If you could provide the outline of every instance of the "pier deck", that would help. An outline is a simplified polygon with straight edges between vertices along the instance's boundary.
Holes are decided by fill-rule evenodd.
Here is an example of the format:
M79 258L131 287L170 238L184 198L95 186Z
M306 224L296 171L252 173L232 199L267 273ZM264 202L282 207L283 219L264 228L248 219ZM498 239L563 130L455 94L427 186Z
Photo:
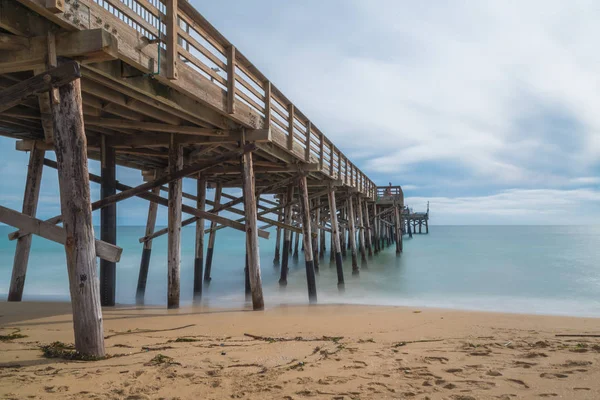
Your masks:
M246 232L246 290L255 310L264 308L258 252L258 237L269 238L268 227L277 227L275 263L280 263L281 285L286 286L289 256L298 253L298 241L302 235L309 301L317 301L315 274L326 247L325 233L331 238L330 253L336 267L340 287L344 284L343 256L350 247L353 274L360 272L358 257L363 264L386 243L396 242L396 252L401 253L404 228L404 200L399 185L389 197L337 148L317 126L186 0L0 0L0 135L16 138L16 150L31 152L22 213L0 207L0 221L19 229L8 237L18 241L8 300L21 301L33 233L65 245L74 315L77 350L98 357L103 355L101 306L115 305L116 267L121 251L116 242L117 203L135 196L149 201L146 235L139 240L143 247L136 297L143 302L153 239L166 234L168 242L168 308L178 308L181 226L196 223L194 294L199 298L210 279L217 230L227 227ZM62 214L44 222L35 218L43 167L58 169ZM139 169L144 182L133 188L116 180L116 165ZM169 207L168 228L155 232L157 206ZM91 211L101 209L100 239L95 238L91 222ZM90 203L89 182L101 184L101 200ZM183 178L197 180L197 194L182 192ZM87 158L101 161L101 176L88 173ZM243 188L243 197L230 196L223 188ZM225 210L241 216L235 221L218 214ZM215 188L214 200L206 199L206 188ZM100 258L99 292L97 286L96 257ZM196 201L195 207L182 204L183 197ZM56 162L45 157L46 151L56 152Z

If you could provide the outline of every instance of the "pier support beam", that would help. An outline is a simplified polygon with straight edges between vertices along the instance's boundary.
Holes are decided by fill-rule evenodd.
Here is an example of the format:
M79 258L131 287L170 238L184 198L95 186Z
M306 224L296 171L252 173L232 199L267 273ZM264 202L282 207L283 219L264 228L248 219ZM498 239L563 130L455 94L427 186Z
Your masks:
M23 202L22 213L29 216L35 217L37 208L41 183L44 157L45 151L37 148L34 144L34 147L30 154L26 182ZM21 301L23 293L32 239L32 235L28 234L19 238L17 242L8 297L8 301Z
M355 218L354 212L353 201L352 197L349 197L346 203L347 205L347 218L349 230L348 231L348 242L350 247L352 263L352 272L354 276L359 273L356 244Z
M151 257L152 239L144 242L141 261L140 264L140 268L136 293L136 302L141 305L144 301L145 292L150 261ZM154 232L158 208L158 203L150 202L149 205L146 229L146 236L151 236ZM152 189L154 195L160 195L160 187Z
M194 273L194 288L193 290L195 299L200 299L202 295L203 283L202 284L203 277L204 255L204 242L205 218L198 218L196 222L196 237L195 250ZM197 183L197 209L204 211L206 203L206 178L202 173L198 176Z
M103 199L116 194L116 151L108 142L108 138L103 134L101 141L101 175L102 179L101 190L101 198ZM100 284L101 306L115 306L116 284L116 263L102 259L100 261ZM111 244L116 244L117 234L117 203L113 203L101 209L100 226L101 240Z
M300 234L301 233L297 232L294 239L295 240L294 247L293 258L296 259L299 257L299 250Z
M319 256L320 260L323 260L325 258L326 246L326 239L325 230L321 228L320 231L320 239ZM321 221L318 222L321 223Z
M278 266L280 262L280 254L281 234L282 228L278 225L276 232L276 236L275 251L273 263ZM283 210L279 210L278 213L278 222L282 223L283 222L283 214L284 214Z
M320 240L320 234L321 232L319 228L320 220L320 211L321 211L319 199L315 199L313 203L314 203L315 207L314 215L311 221L312 223L312 227L311 231L315 234L312 236L309 235L309 239L312 240L313 259L314 263L314 268L317 272L319 269L319 252L318 248Z
M182 200L182 178L169 182L168 207L168 279L167 306L170 309L175 308L179 308L180 294L180 268L181 246L181 222ZM174 173L183 168L183 147L178 143L176 134L171 134L169 152L169 172Z
M396 254L400 254L403 250L402 234L401 229L401 221L400 217L399 206L395 204L394 207L395 224L394 225L395 229L396 241Z
M337 217L336 201L335 196L335 190L333 185L329 184L329 188L328 197L330 212L332 233L332 243L333 245L331 251L335 253L335 258L337 271L338 281L338 286L343 286L344 284L343 267L341 251L341 247L339 233L339 229Z
M287 285L287 276L288 272L289 258L291 247L291 230L285 228L284 233L284 239L279 283L282 287ZM284 222L287 226L291 225L292 211L292 206L294 187L293 185L289 185L285 197Z
M366 223L363 212L362 201L360 195L356 195L357 200L358 220L360 225L359 232L359 241L361 257L361 265L367 265L366 252L366 238L365 240L366 232Z
M367 201L365 201L364 204L365 217L364 220L365 227L366 245L369 257L373 257L372 231L370 223L369 210L369 206Z
M407 219L407 223L409 238L412 238L413 237L411 225L411 220L409 219Z
M315 273L312 243L310 209L306 176L302 175L299 179L300 209L303 232L303 239L305 260L307 281L309 300L310 303L316 303L317 299L317 295Z
M373 230L374 236L373 234L374 242L374 250L375 254L379 253L380 249L379 233L379 217L377 217L377 205L374 201L373 206L373 213L374 217L373 224Z
M87 148L82 108L81 88L80 78L59 88L59 104L52 103L53 130L58 172L58 176L63 224L66 235L65 249L73 317L75 349L82 354L102 358L105 354L103 331L103 323L96 263L96 254L92 215L88 169Z
M429 233L428 228L428 219L425 219L425 223L426 233L427 234Z
M244 207L246 219L245 221L246 231L246 245L248 268L248 273L252 297L253 310L260 310L264 309L264 303L261 276L258 236L257 219L257 211L253 164L253 157L252 153L247 153L242 156L243 169L242 178L244 201Z
M213 256L214 248L216 237L216 233L217 223L213 221L210 227L211 231L210 232L207 251L206 262L204 273L204 282L208 284L211 280L211 273ZM221 182L216 184L214 199L214 207L219 207L221 199L222 186ZM216 211L215 214L219 214Z

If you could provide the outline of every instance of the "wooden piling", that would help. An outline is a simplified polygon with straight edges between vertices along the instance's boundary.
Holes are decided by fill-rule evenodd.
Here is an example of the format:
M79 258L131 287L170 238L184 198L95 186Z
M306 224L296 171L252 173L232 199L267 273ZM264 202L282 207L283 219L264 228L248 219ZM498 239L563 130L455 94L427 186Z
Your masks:
M320 206L319 199L315 199L313 202L316 209L315 210L311 220L312 225L311 228L312 236L309 236L309 239L312 240L313 259L315 272L319 270L319 252L318 248L320 240L320 231L319 227L320 219Z
M288 229L284 229L284 241L283 246L281 267L279 284L283 286L287 285L287 280L289 260L289 255L291 248L291 238L292 232ZM292 211L292 205L294 190L294 185L289 185L287 189L285 200L284 217L284 222L287 226L291 225Z
M357 255L356 240L355 219L353 201L352 196L346 200L347 208L348 234L348 240L350 247L351 256L352 262L352 273L355 275L359 273Z
M277 266L280 262L280 254L281 234L282 228L278 226L276 230L276 234L275 253L273 263ZM283 216L284 212L280 209L278 212L278 221L280 222L284 222L283 220Z
M22 210L23 214L34 217L36 213L38 202L41 183L45 151L35 145L30 154L26 182ZM32 234L20 237L17 242L8 297L8 301L21 301L23 293L32 239Z
M252 297L252 294L250 280L248 264L248 253L246 250L245 259L245 266L244 270L245 282L245 299L246 301L250 301ZM248 247L247 243L245 247Z
M308 196L308 190L306 176L302 175L299 179L300 211L302 223L304 251L305 259L307 282L309 299L309 303L316 303L317 299L316 283L312 243L311 229L310 206Z
M326 247L326 239L325 230L321 228L320 231L320 240L319 253L319 257L322 261L325 257ZM318 222L321 223L325 223L322 221Z
M107 136L102 135L101 140L101 175L102 179L101 188L101 198L105 198L116 194L116 153L115 148L109 145ZM101 306L115 306L116 284L116 263L102 259L100 261L100 284ZM100 228L101 240L111 244L116 244L117 234L117 203L113 203L101 209L100 214Z
M373 250L372 231L369 214L369 206L367 201L365 201L364 204L364 209L365 215L364 213L365 218L364 219L365 227L366 245L369 257L373 257Z
M367 265L366 252L365 234L366 226L366 222L364 218L362 203L362 200L359 193L356 197L357 201L358 220L360 225L359 232L359 246L361 257L361 265Z
M397 204L394 204L394 211L395 221L394 228L395 226L396 244L396 254L400 254L403 250L402 237L400 225L401 223L398 206Z
M246 248L247 254L249 279L252 295L253 310L260 310L264 309L264 303L261 276L259 252L256 197L253 166L253 158L252 153L245 153L242 158L243 169L242 180L244 199L244 208L246 219Z
M182 179L178 179L169 183L168 208L168 281L167 304L168 308L178 308L180 299L180 268L181 246L181 221L182 199ZM169 150L169 172L174 173L183 168L183 147L178 143L176 134L171 134Z
M143 304L151 256L152 244L152 239L149 240L144 242L141 260L140 264L140 268L136 293L136 302L139 304ZM154 232L158 208L158 203L150 202L149 205L146 229L146 236L151 236ZM158 195L160 194L160 187L158 187L153 189L153 194Z
M194 290L193 288L194 298L201 298L203 287L203 276L204 254L204 242L205 218L198 218L196 221L196 236L195 249L194 272ZM206 200L206 178L201 172L197 180L197 202L196 207L203 211L205 210Z
M329 188L328 197L330 212L332 233L331 234L333 238L333 246L331 251L335 251L335 257L338 280L338 286L344 285L343 266L341 251L341 247L339 235L339 229L337 217L336 201L335 196L335 190L333 185L329 184Z
M411 218L407 219L407 226L408 230L409 238L412 238L413 236L411 226L411 221L410 219Z
M374 236L373 234L374 242L374 254L378 254L380 250L379 233L379 218L377 215L377 205L374 201L373 206L373 214L374 218L373 223L373 230Z
M58 104L52 102L53 131L58 170L58 176L63 224L66 235L65 249L73 317L75 348L81 354L97 357L105 356L102 314L96 262L95 242L93 229L87 154L87 143L83 118L80 78L59 88L59 100Z
M300 233L296 233L294 240L295 240L294 245L294 247L293 258L296 259L299 257L299 247L300 237Z
M217 222L211 222L209 239L208 244L206 258L206 263L204 273L204 282L208 284L211 280L211 274L213 255L216 237L216 232ZM218 207L220 205L222 188L221 182L216 184L214 199L214 207Z
M430 233L428 231L428 219L429 218L425 219L426 234Z

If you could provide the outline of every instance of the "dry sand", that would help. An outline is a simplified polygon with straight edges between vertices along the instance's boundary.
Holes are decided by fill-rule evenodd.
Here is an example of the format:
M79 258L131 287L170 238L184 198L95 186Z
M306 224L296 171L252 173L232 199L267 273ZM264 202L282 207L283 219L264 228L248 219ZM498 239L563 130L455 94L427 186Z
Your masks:
M115 357L100 361L88 362L43 358L38 345L59 341L73 343L70 305L61 303L0 303L0 335L19 330L26 338L0 342L0 397L24 399L177 399L453 399L458 400L531 398L600 399L600 337L557 337L556 334L600 334L600 319L556 317L393 307L352 306L308 306L280 307L261 312L191 308L169 311L159 308L138 309L131 307L104 310L107 352Z

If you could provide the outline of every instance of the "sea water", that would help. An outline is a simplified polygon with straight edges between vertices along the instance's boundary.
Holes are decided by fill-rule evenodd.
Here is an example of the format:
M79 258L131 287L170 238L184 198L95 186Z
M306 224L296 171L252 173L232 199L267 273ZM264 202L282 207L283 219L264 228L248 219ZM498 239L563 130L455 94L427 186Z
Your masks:
M318 303L342 303L431 307L478 310L600 317L600 226L431 226L429 234L416 235L411 239L404 237L404 252L397 257L394 245L366 261L357 276L352 275L350 253L344 259L345 288L338 288L335 264L330 263L328 237L326 255L317 273ZM204 288L202 303L219 307L242 307L247 304L244 295L244 270L245 242L243 233L229 229L218 231L214 253L211 283ZM34 236L24 293L24 300L69 300L69 291L64 249L61 245ZM270 240L260 239L261 270L266 307L289 304L306 304L308 300L304 258L301 252L297 259L290 258L287 288L278 285L280 266L273 264L275 233L273 229ZM118 245L124 249L121 260L117 265L116 301L120 304L134 304L142 247L138 240L144 233L144 226L120 226L118 230ZM166 305L167 259L166 235L154 240L146 292L145 303L151 305ZM193 297L193 275L195 227L182 227L181 282L181 303L190 305ZM0 295L3 302L8 291L16 242L6 239L11 227L0 226Z

